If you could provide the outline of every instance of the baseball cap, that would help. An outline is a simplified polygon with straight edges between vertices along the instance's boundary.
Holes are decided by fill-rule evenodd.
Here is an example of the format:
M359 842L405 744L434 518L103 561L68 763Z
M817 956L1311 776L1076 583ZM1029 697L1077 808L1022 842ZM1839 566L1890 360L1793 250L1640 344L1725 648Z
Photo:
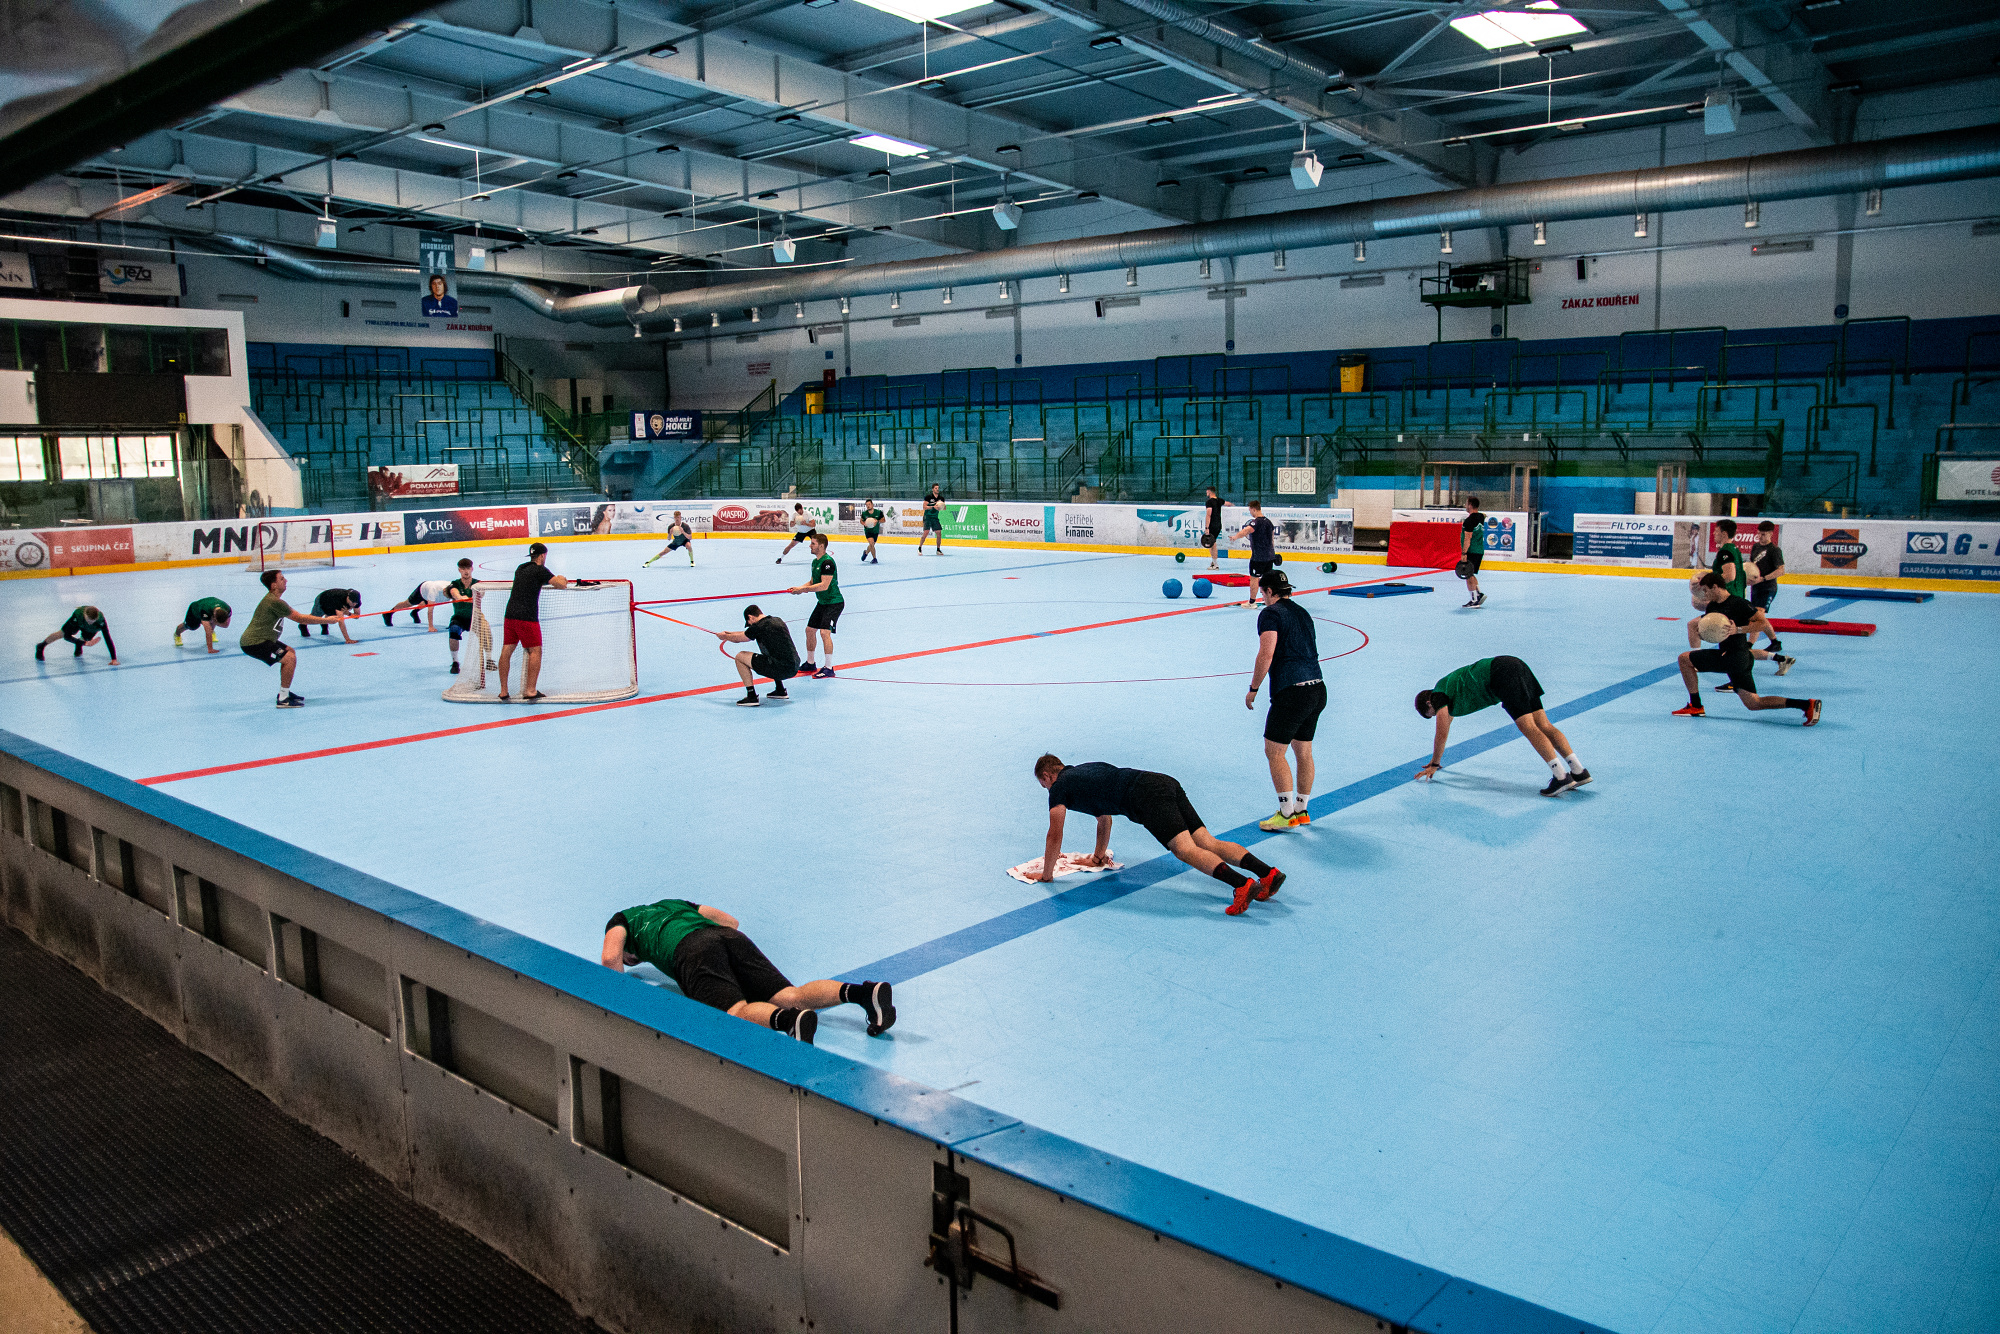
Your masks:
M531 544L528 550L530 558L547 553L548 549L544 543L538 541Z
M1289 596L1294 590L1283 570L1271 570L1259 577L1259 588L1266 591L1274 592L1282 596Z

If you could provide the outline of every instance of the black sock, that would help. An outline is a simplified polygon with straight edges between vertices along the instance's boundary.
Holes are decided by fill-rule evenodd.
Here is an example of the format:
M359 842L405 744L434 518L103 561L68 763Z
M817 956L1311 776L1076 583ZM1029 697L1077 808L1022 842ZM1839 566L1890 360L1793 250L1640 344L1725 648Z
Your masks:
M840 985L839 1000L843 1003L866 1004L868 991L875 984L868 982L860 983L844 983Z
M1226 863L1219 862L1210 873L1212 877L1220 881L1233 891L1241 886L1246 882L1246 878L1231 869Z
M1268 873L1272 868L1251 854L1246 853L1239 863L1243 868L1259 878Z
M1689 693L1689 703L1691 707L1701 708L1701 700L1698 691Z
M797 1008L779 1008L774 1011L769 1020L768 1026L775 1031L784 1032L790 1032L796 1022L799 1012Z
M1806 711L1810 701L1806 699L1788 698L1784 699L1784 707Z

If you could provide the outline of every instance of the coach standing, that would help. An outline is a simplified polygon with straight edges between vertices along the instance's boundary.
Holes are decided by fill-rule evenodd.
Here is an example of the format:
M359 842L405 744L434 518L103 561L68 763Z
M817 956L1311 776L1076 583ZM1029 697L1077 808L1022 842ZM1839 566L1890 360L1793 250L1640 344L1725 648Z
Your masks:
M1270 704L1264 735L1264 747L1279 805L1276 814L1260 822L1258 828L1271 832L1310 824L1309 798L1315 775L1312 745L1318 719L1328 700L1311 616L1291 600L1293 589L1282 570L1262 574L1258 585L1265 605L1258 618L1258 650L1245 705L1253 710L1260 684L1269 676ZM1297 761L1296 789L1287 755L1288 748Z
M498 665L501 701L509 700L508 677L512 653L517 645L524 649L523 702L533 703L543 699L537 688L543 652L542 636L539 621L539 596L544 586L553 583L558 589L569 587L569 580L546 570L545 562L548 548L538 540L529 547L528 559L517 567L504 616L503 643Z

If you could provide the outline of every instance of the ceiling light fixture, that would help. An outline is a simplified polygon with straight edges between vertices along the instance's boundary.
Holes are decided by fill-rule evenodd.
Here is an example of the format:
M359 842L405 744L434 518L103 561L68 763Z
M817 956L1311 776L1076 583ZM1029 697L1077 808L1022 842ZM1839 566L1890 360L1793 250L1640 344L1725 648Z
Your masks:
M594 236L598 234L598 229L594 227L582 229L576 234L582 236Z
M1003 279L998 282L998 294L1003 301L1008 297L1009 291L1009 286L1008 281Z
M1738 123L1739 107L1736 95L1732 92L1717 88L1706 95L1703 103L1704 133L1711 136L1731 133L1736 130Z
M1866 216L1879 216L1882 210L1882 201L1883 193L1881 189L1877 188L1868 190L1865 195L1864 212Z
M422 128L424 133L438 133L444 131L446 127L441 121L424 125Z
M675 316L672 320L672 332L679 333L683 332L683 319Z
M1367 257L1366 254L1366 242L1358 239L1354 244L1353 258L1357 262L1365 262Z
M761 308L753 306L750 310L750 319L752 323L761 323Z
M850 315L850 299L844 296L840 298L840 313L844 316Z
M1170 189L1179 188L1181 182L1176 178L1166 178L1156 182L1156 189Z
M718 312L711 312L711 329L720 328L720 317Z
M1076 198L1080 201L1095 200L1100 197L1099 192L1088 190L1079 192Z
M792 124L801 122L803 117L799 114L794 112L788 112L774 118L776 124Z
M536 86L524 91L521 95L524 100L538 101L548 98L551 94L551 90L545 86Z
M339 162L352 162L357 160L357 154L350 152L338 154L335 160Z
M795 319L804 319L805 313L803 302L795 302Z
M1019 227L1023 213L1020 206L1004 195L1001 200L992 207L991 216L997 227L1004 231L1014 231Z
M942 292L942 304L949 305L953 303L953 289L947 285Z
M1574 44L1564 43L1538 49L1536 54L1546 58L1561 54L1570 54L1574 52Z
M772 244L772 257L775 264L790 264L796 260L796 242L787 236L780 235Z
M1303 149L1292 157L1290 167L1291 180L1296 190L1305 191L1317 189L1323 176L1324 167L1316 153L1308 149Z
M1546 223L1538 221L1533 224L1533 236L1532 245L1537 246L1543 246L1547 245Z
M1067 273L1059 274L1059 280L1058 289L1060 294L1068 294L1070 291L1070 278Z
M890 306L891 310L899 310L901 306L900 291L892 293Z
M757 198L760 200L776 199L778 192L772 191L758 193Z
M1205 281L1211 279L1211 261L1207 258L1202 258L1199 263L1199 275L1201 279Z
M921 81L917 86L922 91L935 91L943 89L946 85L945 80L941 78L932 78Z
M578 173L574 171L565 171L557 173L555 179L559 181L577 179Z
M672 43L667 42L658 44L649 49L646 54L657 58L678 55L678 47Z
M1442 230L1440 236L1440 254L1453 254L1452 237L1450 230Z
M835 0L802 0L803 7L812 8L823 8L837 2Z
M1252 166L1245 169L1243 173L1244 177L1252 179L1266 177L1269 173L1268 168L1261 166Z
M1091 50L1103 50L1122 46L1122 39L1115 35L1106 34L1092 39L1088 44Z
M906 157L920 155L930 151L927 147L880 134L872 133L853 138L848 141L855 146L885 153L894 157Z
M1584 25L1561 11L1554 0L1536 0L1522 8L1530 12L1494 10L1451 20L1451 27L1484 49L1491 51L1589 32Z
M872 227L871 230L881 232L893 231L893 226L886 224L879 224Z
M1442 146L1446 148L1462 148L1468 146L1468 141L1463 138L1451 138L1444 141Z
M1751 200L1745 203L1743 226L1747 229L1755 229L1761 226L1760 206L1759 201Z
M994 151L1001 153L1010 153L1019 154L1022 150L1019 144L1000 144Z
M680 146L676 144L666 144L655 149L656 154L677 153L681 151Z
M1831 94L1838 94L1861 93L1863 85L1860 81L1849 81L1832 84L1827 87L1827 92Z
M1273 270L1279 272L1284 272L1287 267L1287 258L1286 251L1282 249L1273 250Z
M1804 11L1809 12L1837 7L1841 4L1842 0L1810 0L1801 7Z
M864 5L912 22L923 23L980 7L988 0L860 0Z
M1130 287L1136 287L1138 284L1138 270L1136 266L1128 266L1125 272L1125 286Z
M1633 236L1641 240L1648 236L1648 215L1642 212L1635 214Z
M1156 127L1170 125L1174 123L1174 118L1170 115L1163 115L1150 118L1145 122L1148 127Z
M1339 156L1337 161L1343 164L1361 163L1366 161L1366 153L1347 153Z

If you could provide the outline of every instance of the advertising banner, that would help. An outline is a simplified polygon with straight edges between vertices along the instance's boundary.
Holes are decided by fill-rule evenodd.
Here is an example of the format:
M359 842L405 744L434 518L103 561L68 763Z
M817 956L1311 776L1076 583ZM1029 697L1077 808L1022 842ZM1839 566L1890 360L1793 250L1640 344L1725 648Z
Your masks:
M367 480L370 492L380 500L460 494L459 464L433 464L400 466L376 465L368 469Z
M533 528L537 537L571 537L612 532L615 506L608 502L596 505L541 506L535 507Z
M1675 520L1672 516L1590 515L1580 513L1575 516L1573 558L1578 562L1616 565L1669 567L1674 563Z
M1263 514L1275 524L1276 550L1286 553L1350 553L1354 550L1353 539L1354 522L1352 509L1266 507Z
M618 502L612 528L615 533L651 534L663 532L677 517L692 531L702 532L711 531L711 506L705 502L683 501L660 501L632 502Z
M0 291L21 294L32 292L34 283L29 255L16 252L0 252Z
M748 500L715 502L712 512L712 531L719 533L740 532L757 532L780 533L789 531L792 518L791 506L781 501Z
M455 239L448 233L420 232L418 240L420 278L421 282L420 308L423 317L457 319L460 313L457 299L450 289L455 261Z
M1861 524L1863 536L1874 535L1878 543L1875 560L1886 566L1893 559L1895 575L1911 578L2000 579L2000 524L1948 524L1932 520L1893 525ZM1891 539L1885 545L1880 542L1882 535ZM1890 530L1885 534L1875 530Z
M2000 502L2000 460L1937 459L1937 486L1935 500L1943 501Z
M987 505L983 503L971 504L953 502L944 506L941 511L944 536L957 540L986 540L989 532Z
M133 528L127 527L79 528L37 532L37 536L48 549L48 563L53 568L66 568L135 563Z
M1524 512L1489 512L1485 513L1485 548L1488 555L1511 557L1526 557L1528 550L1528 515ZM1392 523L1416 522L1462 524L1466 515L1462 510L1396 509L1392 511Z
M176 297L184 295L180 266L174 263L146 263L118 260L101 260L99 264L99 290L104 293L120 293L138 295Z
M406 512L402 515L406 545L430 545L530 538L531 529L527 507L499 507L493 508L441 510Z
M1046 508L1041 505L1010 503L990 503L986 506L988 523L987 537L991 539L1021 542L1041 542L1049 540L1046 534Z
M1098 543L1118 545L1139 545L1139 526L1136 508L1120 506L1055 505L1045 507L1045 541L1068 543Z
M702 415L699 411L687 412L670 412L659 410L636 410L631 413L630 437L635 441L700 439L702 434Z

